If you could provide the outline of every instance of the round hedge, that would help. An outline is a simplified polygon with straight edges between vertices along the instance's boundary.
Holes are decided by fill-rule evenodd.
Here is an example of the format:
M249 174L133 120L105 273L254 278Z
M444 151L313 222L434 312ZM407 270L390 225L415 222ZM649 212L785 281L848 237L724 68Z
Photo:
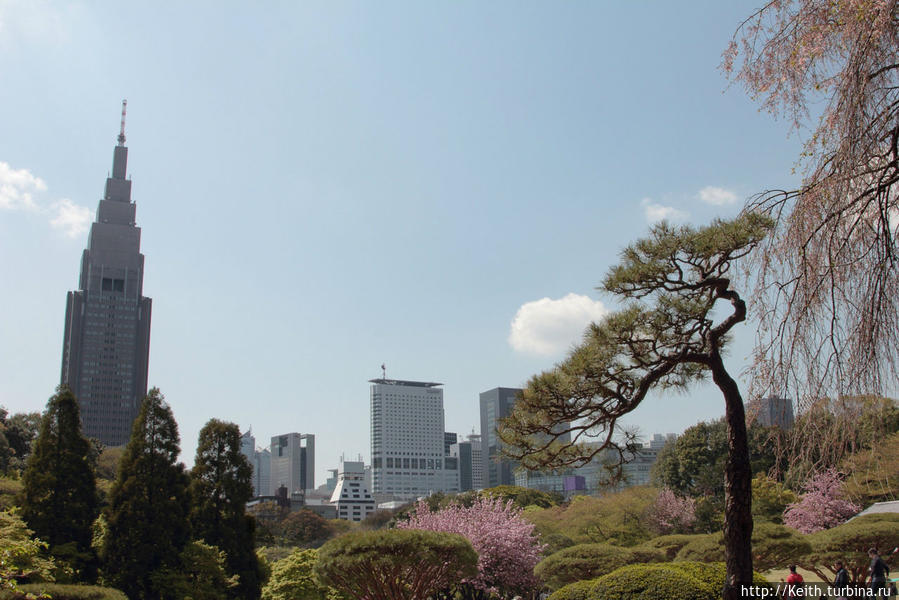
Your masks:
M552 590L574 582L592 579L609 573L623 566L636 563L661 562L665 557L660 551L646 548L624 548L602 543L580 544L563 549L543 559L535 568L535 574Z
M567 585L550 596L551 600L718 600L724 586L726 569L724 563L716 563L676 562L677 563L643 564L625 566L599 578ZM766 585L766 581L760 574L754 573L754 585Z

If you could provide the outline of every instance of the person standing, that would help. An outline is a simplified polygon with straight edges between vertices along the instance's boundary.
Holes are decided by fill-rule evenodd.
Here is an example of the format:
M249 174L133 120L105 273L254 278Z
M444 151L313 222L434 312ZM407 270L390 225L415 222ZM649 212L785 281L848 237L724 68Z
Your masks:
M790 565L789 568L790 573L787 578L786 582L787 586L786 593L787 591L786 598L796 598L801 597L801 593L797 591L800 585L804 583L803 577L797 573L797 565Z
M842 561L836 561L834 566L836 573L832 586L834 595L836 596L837 600L847 600L849 577L847 570L846 570Z
M887 584L887 576L889 572L889 568L879 555L876 548L869 548L868 554L871 559L871 563L869 569L870 582L869 587L878 598L886 598L889 594L889 588Z

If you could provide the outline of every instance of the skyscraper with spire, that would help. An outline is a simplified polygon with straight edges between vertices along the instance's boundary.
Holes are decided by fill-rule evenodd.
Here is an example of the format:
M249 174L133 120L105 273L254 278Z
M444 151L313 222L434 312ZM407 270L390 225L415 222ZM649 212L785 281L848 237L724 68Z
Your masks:
M131 200L131 180L126 177L128 149L125 145L125 124L126 102L123 101L121 128L114 151L112 173L108 178L90 231L87 248L83 252L78 290L69 292L67 298L61 376L61 383L70 385L80 403L84 434L111 447L128 443L132 424L147 389L151 307L151 299L143 296L144 257L140 252L140 228L136 226L136 205Z

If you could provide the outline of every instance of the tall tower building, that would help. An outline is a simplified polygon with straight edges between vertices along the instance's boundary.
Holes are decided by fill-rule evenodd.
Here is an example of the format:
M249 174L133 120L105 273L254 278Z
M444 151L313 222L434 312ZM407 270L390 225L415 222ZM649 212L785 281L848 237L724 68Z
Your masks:
M497 426L500 419L508 416L511 412L520 389L499 387L480 393L481 448L482 453L484 486L489 487L500 485L514 485L515 481L514 470L514 462L501 458L502 443L497 433Z
M151 299L143 296L144 257L140 252L141 229L136 226L136 205L131 200L131 180L126 178L127 154L124 131L125 105L123 101L121 130L114 151L112 172L106 181L104 196L99 202L95 221L91 227L87 247L83 252L78 290L69 292L67 298L61 373L61 383L69 385L80 402L84 435L98 439L107 446L118 446L128 443L132 425L147 388L151 309Z
M395 380L383 378L371 380L371 436L373 493L388 494L400 499L414 499L438 491L458 491L458 468L448 468L445 463L443 391L440 383Z

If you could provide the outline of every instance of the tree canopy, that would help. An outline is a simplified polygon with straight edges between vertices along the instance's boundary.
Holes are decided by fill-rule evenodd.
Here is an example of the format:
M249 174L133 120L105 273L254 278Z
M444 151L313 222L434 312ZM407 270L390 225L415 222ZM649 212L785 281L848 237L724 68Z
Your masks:
M769 111L790 117L797 129L811 125L801 160L802 184L796 189L773 189L758 195L748 209L765 211L777 219L776 227L752 265L751 276L757 283L760 306L759 353L752 380L763 391L782 395L799 392L805 398L883 390L895 377L899 346L899 266L896 241L899 193L899 25L896 0L769 0L741 24L724 56L723 68ZM819 112L817 122L810 122L810 109Z
M160 574L175 572L180 568L181 552L190 540L188 478L183 465L176 461L180 451L178 429L171 410L158 389L152 388L144 400L119 466L118 476L112 489L106 513L107 531L103 538L101 556L105 578L132 598L154 600L162 597L167 582Z
M73 567L80 579L90 581L96 578L96 557L92 546L92 525L99 512L97 492L93 468L90 460L92 445L81 433L81 421L78 403L68 386L62 385L49 401L41 422L40 431L23 474L22 517L37 536L48 544L51 554Z
M748 255L763 239L773 223L769 218L750 211L731 221L715 221L706 227L674 227L664 222L653 227L649 236L629 246L604 279L602 288L622 300L624 307L589 327L581 344L553 369L531 378L509 417L503 420L498 433L508 446L506 453L527 468L542 469L585 464L605 450L617 451L623 462L633 453L634 434L622 430L618 421L636 408L652 389L682 389L710 374L724 396L729 453L725 467L725 555L728 568L727 598L739 597L739 585L752 583L751 537L751 470L743 402L738 386L725 367L722 354L732 328L746 318L746 302L732 286L730 271L737 260ZM714 310L719 301L730 305L730 311L718 321Z
M476 575L478 556L468 541L462 535L430 531L393 529L350 533L327 542L319 551L315 572L321 581L350 597L374 600L416 600L429 597L439 590L447 588L462 580Z

